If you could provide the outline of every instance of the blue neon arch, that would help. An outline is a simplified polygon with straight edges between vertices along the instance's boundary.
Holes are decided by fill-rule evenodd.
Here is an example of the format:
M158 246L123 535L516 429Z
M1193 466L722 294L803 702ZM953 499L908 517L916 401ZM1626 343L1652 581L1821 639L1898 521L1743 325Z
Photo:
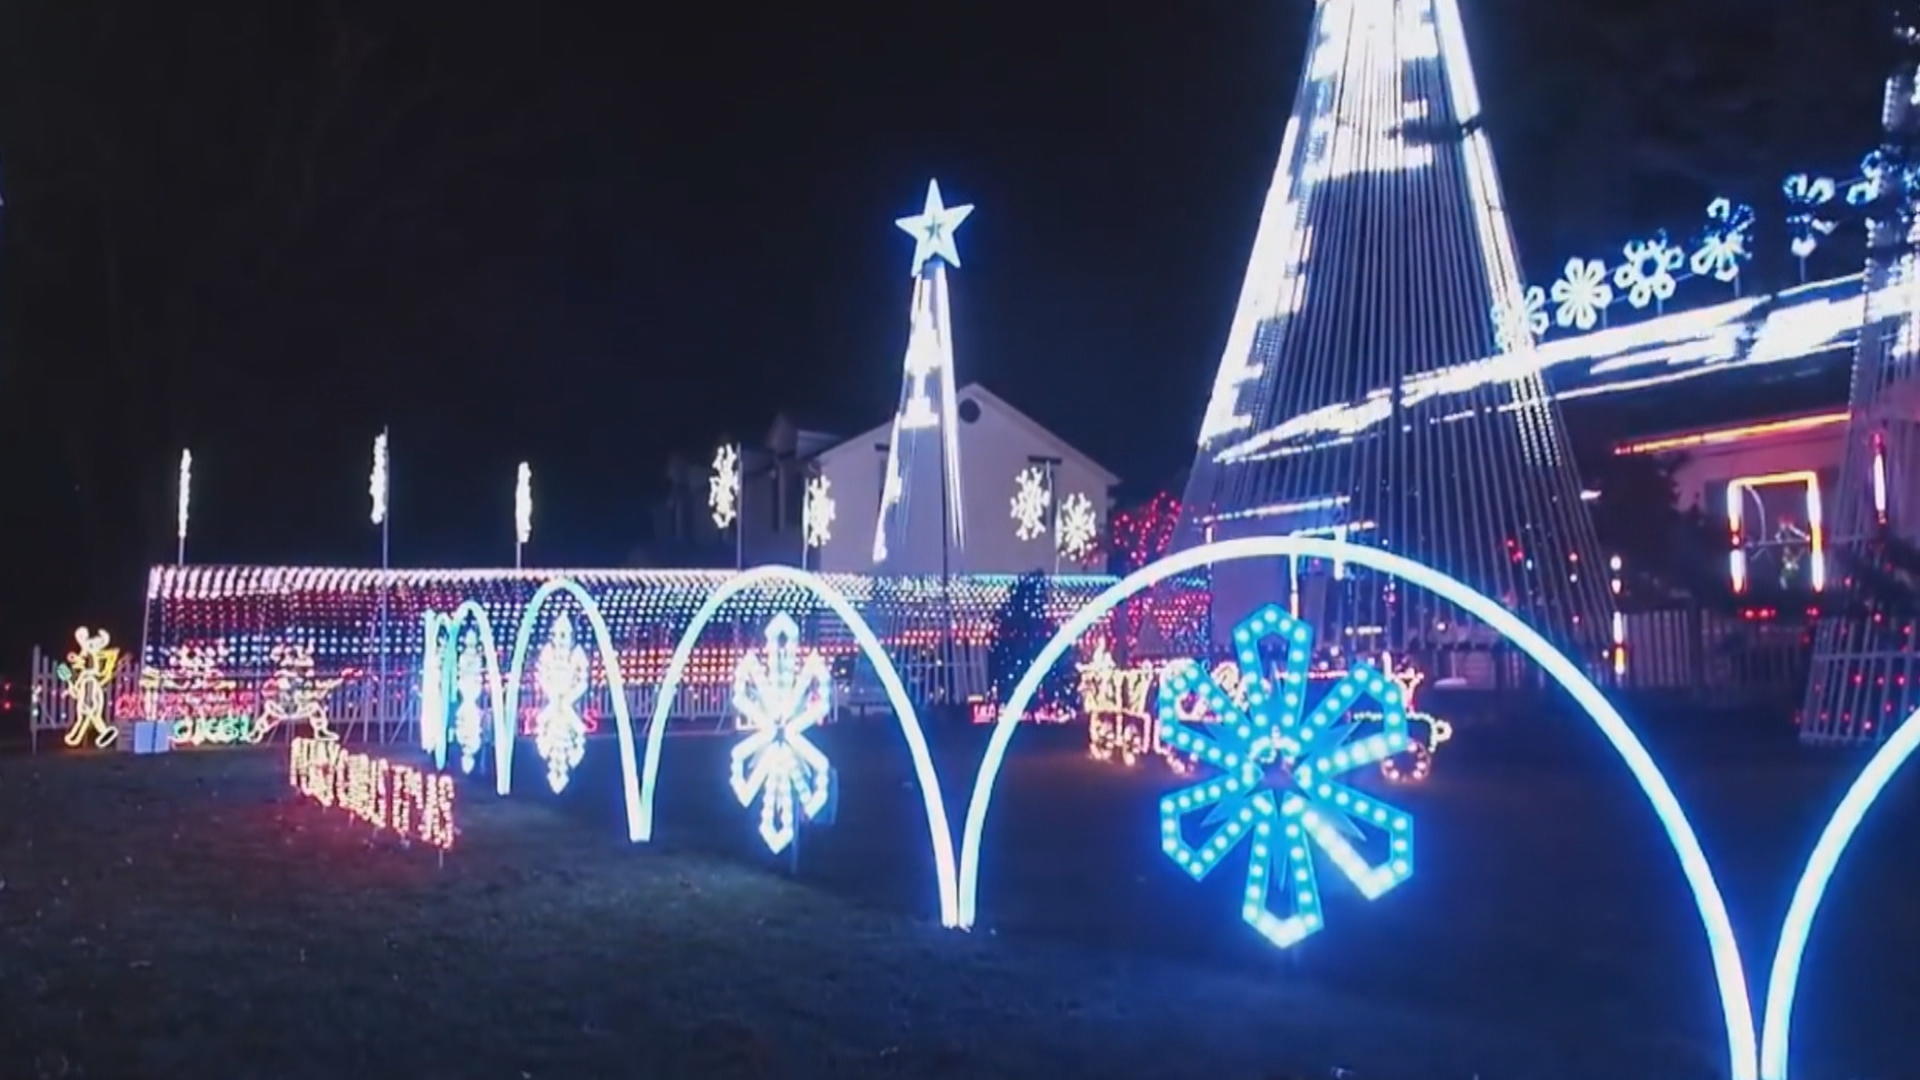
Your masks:
M1788 1050L1792 1011L1804 953L1814 920L1836 867L1871 805L1878 799L1897 770L1920 748L1920 710L1914 712L1869 760L1836 808L1818 840L1796 886L1782 928L1769 979L1760 1050L1760 1075L1763 1080L1785 1080L1789 1069Z
M635 790L631 742L623 737L622 746L630 840L644 843L652 837L654 798L667 717L698 636L728 600L749 589L768 584L793 584L811 593L839 616L853 635L860 650L875 669L899 721L910 752L923 799L935 865L943 926L954 927L957 923L955 863L950 823L922 728L897 671L864 618L844 595L815 574L785 566L771 565L749 569L726 580L708 596L680 638L659 689L648 734L643 778Z
M633 763L633 738L619 658L598 603L581 585L569 578L561 577L546 581L528 602L516 631L505 704L495 717L496 792L503 796L511 794L513 753L517 740L518 702L524 679L525 656L539 611L550 596L563 592L575 600L591 627L606 676L620 741L624 788L631 803L635 782Z
M1732 1080L1756 1080L1757 1056L1752 1008L1738 947L1722 895L1695 832L1666 779L1624 718L1576 665L1512 612L1461 582L1413 560L1379 549L1326 539L1296 536L1263 536L1211 543L1168 556L1127 576L1078 610L1043 647L1004 705L977 775L963 829L958 890L958 926L968 928L975 922L981 837L993 789L1010 741L1043 676L1085 632L1117 604L1170 577L1206 565L1264 557L1294 557L1343 561L1393 576L1423 588L1467 611L1521 648L1579 703L1624 761L1653 808L1677 854L1706 931L1727 1031Z
M499 761L502 726L500 712L504 700L499 659L491 619L483 606L468 599L446 615L427 611L424 658L437 660L430 672L423 663L423 680L431 675L445 685L457 659L457 646L461 629L470 621L475 627L479 637L490 702L494 713L496 765ZM420 729L423 749L434 755L436 768L444 771L446 764L446 719L452 701L443 699L437 716L422 715ZM512 721L510 717L505 726L508 739L512 738ZM439 643L441 634L452 648L443 650Z

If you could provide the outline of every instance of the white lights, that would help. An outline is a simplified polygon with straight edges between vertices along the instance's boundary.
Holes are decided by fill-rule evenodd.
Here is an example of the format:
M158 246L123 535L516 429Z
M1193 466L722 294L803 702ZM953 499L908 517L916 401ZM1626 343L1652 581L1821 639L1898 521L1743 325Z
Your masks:
M177 495L177 562L184 563L184 547L188 531L190 509L192 478L192 454L190 449L182 449L178 472Z
M380 525L385 523L388 511L389 476L388 435L384 430L374 439L371 470L369 480L369 494L371 502L370 519L372 524Z
M536 663L535 678L544 702L536 717L536 747L547 766L546 776L551 790L557 794L564 791L574 770L583 759L585 747L585 723L578 711L578 705L588 688L588 662L585 650L576 643L572 619L564 613L554 618L547 643L542 646Z
M723 444L716 449L709 478L708 505L716 527L723 530L732 525L738 516L740 495L742 487L742 463L739 449L733 444Z
M730 786L742 807L749 806L757 796L761 803L759 833L770 850L778 854L795 840L799 820L816 818L831 799L832 770L827 759L805 734L828 716L833 678L819 652L799 653L799 630L792 617L783 612L775 616L766 627L764 655L749 652L741 657L734 675L733 704L748 735L730 752Z
M821 548L831 539L832 527L837 515L837 505L830 491L831 483L826 476L816 476L809 479L806 485L803 512L803 527L805 544L811 548Z
M1562 277L1553 284L1551 294L1557 305L1555 320L1560 327L1575 327L1582 331L1592 331L1603 311L1612 304L1614 297L1613 289L1607 282L1606 268L1600 260L1585 260L1575 257L1568 260Z
M1871 466L1872 497L1876 524L1882 526L1888 524L1888 504L1886 446L1884 433L1876 432L1873 437L1873 456Z
M1798 486L1804 490L1804 511L1807 524L1804 537L1809 546L1808 562L1811 587L1816 592L1823 591L1826 582L1825 535L1820 482L1817 474L1809 469L1733 478L1728 484L1726 498L1727 520L1730 540L1729 567L1733 592L1744 593L1749 587L1749 554L1752 549L1770 542L1770 537L1749 537L1745 522L1746 501L1750 497L1757 499L1759 489L1776 486Z
M1615 272L1614 283L1625 292L1629 304L1638 310L1651 303L1663 303L1675 294L1677 282L1672 272L1681 269L1685 261L1685 253L1676 245L1672 244L1663 229L1647 240L1629 242L1623 248L1624 259Z
M922 213L896 219L896 225L915 239L915 245L911 273L918 277L929 261L944 260L946 264L956 267L962 265L954 242L954 234L975 208L970 204L948 208L943 203L937 180L930 180Z
M523 461L517 466L515 496L516 545L523 546L530 541L532 529L533 502L532 487L532 475L529 463Z
M1088 496L1075 492L1067 496L1061 501L1057 526L1057 547L1062 555L1074 561L1084 561L1095 552L1099 524L1098 517Z
M1047 487L1045 473L1037 466L1027 466L1016 475L1016 490L1010 501L1010 512L1015 525L1015 537L1021 541L1032 541L1047 532L1047 520L1052 496Z

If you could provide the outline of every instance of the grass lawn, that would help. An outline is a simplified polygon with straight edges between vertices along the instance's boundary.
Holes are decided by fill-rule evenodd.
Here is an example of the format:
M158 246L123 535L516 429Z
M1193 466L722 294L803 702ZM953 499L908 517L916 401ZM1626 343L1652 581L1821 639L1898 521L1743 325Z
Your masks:
M528 745L514 799L463 783L454 852L403 847L287 788L285 750L0 757L0 1079L51 1077L1098 1077L1399 1078L1702 1078L1722 1075L1726 1051L1703 933L1658 825L1596 733L1542 716L1529 723L1463 729L1426 786L1388 795L1418 819L1416 876L1371 904L1320 862L1327 930L1282 954L1237 919L1244 853L1196 885L1159 853L1155 800L1176 782L1157 767L1130 773L1085 759L1078 730L1030 730L1016 740L988 828L978 931L941 930L924 825L901 741L884 724L849 724L823 733L843 786L837 823L808 833L798 874L765 852L723 783L726 740L676 737L666 747L656 845L639 849L623 841L613 741L598 738L567 798L547 796ZM1920 877L1910 829L1920 821L1920 780L1905 775L1868 820L1827 901L1795 1016L1796 1078L1914 1077L1908 1029L1920 1013ZM1757 1000L1788 892L1817 830L1862 757L1803 750L1750 724L1688 728L1684 720L1650 737L1694 818L1728 896ZM968 729L941 733L934 749L957 825L983 739Z

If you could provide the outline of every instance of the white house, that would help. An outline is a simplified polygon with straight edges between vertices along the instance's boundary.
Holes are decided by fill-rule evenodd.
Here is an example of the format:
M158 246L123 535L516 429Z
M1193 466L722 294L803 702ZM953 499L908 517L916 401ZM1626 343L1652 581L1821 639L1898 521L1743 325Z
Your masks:
M1104 541L1116 476L980 384L971 382L956 393L958 477L945 479L960 486L961 544L943 551L946 531L940 527L914 528L904 540L905 549L889 552L885 572L898 574L1068 572L1104 569L1103 545L1084 559L1073 556L1074 525L1088 517L1073 511L1088 508L1097 539ZM875 538L891 435L891 420L813 455L813 469L828 480L836 511L831 537L814 558L818 569L829 572L873 572ZM1021 539L1013 509L1021 473L1029 471L1040 493L1027 499L1029 508L1044 505L1028 517L1028 538ZM937 492L907 494L937 517L946 500Z

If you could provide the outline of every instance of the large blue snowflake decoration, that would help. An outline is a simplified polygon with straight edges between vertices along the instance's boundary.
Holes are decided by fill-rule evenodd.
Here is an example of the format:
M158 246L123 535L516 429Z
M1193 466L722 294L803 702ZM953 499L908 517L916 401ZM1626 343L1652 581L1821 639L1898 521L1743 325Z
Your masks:
M733 702L748 736L732 748L730 784L741 806L746 807L758 796L761 806L759 832L770 850L778 854L792 843L797 826L796 813L812 820L828 805L833 775L828 759L805 734L826 717L830 705L831 677L824 658L814 651L801 658L797 645L799 632L793 619L782 612L767 623L764 655L747 652L735 667Z
M1740 276L1742 264L1753 257L1749 242L1755 216L1752 206L1737 204L1722 196L1713 200L1707 210L1708 223L1692 256L1691 267L1696 275L1713 277L1722 282L1733 282Z
M1171 665L1161 680L1159 708L1162 740L1222 774L1167 794L1160 802L1162 850L1197 881L1205 877L1242 842L1251 844L1241 916L1276 947L1287 948L1321 929L1324 921L1311 843L1369 900L1378 898L1412 875L1413 823L1408 814L1334 779L1408 748L1406 708L1401 690L1368 664L1355 663L1310 710L1305 698L1312 630L1276 606L1267 606L1240 624L1233 634L1246 704L1242 707L1193 661ZM1278 688L1263 672L1261 649L1266 640L1278 639L1286 652ZM1183 723L1181 701L1192 698L1204 703L1219 723L1200 729ZM1379 704L1377 731L1352 739L1362 726L1347 714L1367 698ZM1354 845L1372 835L1384 853L1376 865ZM1189 839L1186 824L1197 813L1210 831L1196 844Z

